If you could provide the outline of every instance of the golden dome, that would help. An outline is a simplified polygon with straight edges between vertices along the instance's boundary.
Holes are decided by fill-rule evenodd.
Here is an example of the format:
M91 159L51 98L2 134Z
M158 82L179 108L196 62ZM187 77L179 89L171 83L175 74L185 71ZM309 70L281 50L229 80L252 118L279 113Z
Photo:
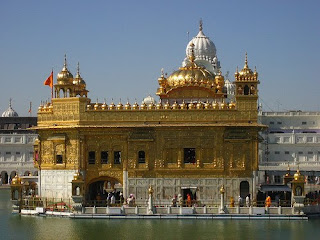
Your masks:
M80 74L79 62L78 61L77 72L75 79L74 77L73 84L78 85L82 88L86 89L84 88L86 88L86 83L82 78Z
M245 58L245 63L244 67L238 74L241 76L250 76L254 75L253 71L248 67L247 54L247 52Z
M16 185L21 184L21 180L19 176L17 175L12 179L11 183L12 185Z
M67 63L66 56L65 54L64 64L63 68L61 72L57 74L57 83L60 84L64 85L73 84L73 76L69 71L67 67Z
M205 85L214 85L215 81L215 76L204 68L198 66L194 63L190 66L178 68L180 69L176 71L171 74L167 79L167 86L172 87L176 87L197 84L201 82Z
M299 169L297 169L297 171L294 175L294 180L297 181L304 181L304 176L301 174Z
M194 51L194 45L192 42L190 45L191 50L191 54L187 57L189 58L189 62L185 67L181 67L176 71L171 74L167 79L166 83L168 87L175 87L193 85L199 85L199 83L202 83L202 87L203 86L207 85L212 86L215 84L214 78L215 80L215 75L203 67L198 66L194 61L195 60Z

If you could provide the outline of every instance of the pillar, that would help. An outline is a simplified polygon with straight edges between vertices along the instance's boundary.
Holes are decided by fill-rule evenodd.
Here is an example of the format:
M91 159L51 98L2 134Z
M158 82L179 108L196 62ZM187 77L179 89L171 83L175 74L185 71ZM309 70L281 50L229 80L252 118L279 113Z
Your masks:
M124 202L126 202L126 200L128 197L128 173L127 169L124 169L123 172L123 194Z

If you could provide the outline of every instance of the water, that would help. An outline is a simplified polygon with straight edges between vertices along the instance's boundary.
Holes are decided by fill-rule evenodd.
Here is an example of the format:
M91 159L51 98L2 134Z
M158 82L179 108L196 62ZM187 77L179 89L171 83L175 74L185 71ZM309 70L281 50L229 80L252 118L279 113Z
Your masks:
M0 189L0 239L37 239L41 240L52 239L56 240L61 239L128 239L132 240L139 239L164 239L185 240L190 239L194 240L201 239L270 239L274 240L282 239L318 239L320 235L320 219L306 221L296 220L292 221L284 220L274 220L270 221L266 220L174 220L137 220L129 219L123 220L91 219L72 219L56 217L45 217L23 216L16 214L11 214L10 190L6 189Z

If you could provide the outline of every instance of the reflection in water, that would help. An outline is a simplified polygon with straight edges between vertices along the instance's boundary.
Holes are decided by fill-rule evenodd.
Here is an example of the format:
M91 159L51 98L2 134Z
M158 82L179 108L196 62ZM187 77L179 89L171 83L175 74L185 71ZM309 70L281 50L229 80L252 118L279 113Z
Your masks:
M82 219L74 219L55 217L39 217L15 215L11 214L11 204L9 200L10 194L8 189L0 189L0 233L1 239L37 239L41 240L54 239L116 239L166 239L183 240L190 239L194 240L201 239L270 239L274 240L279 239L317 239L320 234L320 220L300 221L275 220L271 221L257 220L253 221L245 220L153 220L136 220L132 219L128 220Z

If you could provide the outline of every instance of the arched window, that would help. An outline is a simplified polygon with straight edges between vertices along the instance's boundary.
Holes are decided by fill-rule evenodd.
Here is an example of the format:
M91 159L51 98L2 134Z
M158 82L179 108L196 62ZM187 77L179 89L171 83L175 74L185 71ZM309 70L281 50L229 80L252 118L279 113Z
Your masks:
M145 163L145 152L143 151L139 151L138 154L138 163Z
M249 191L249 182L247 181L244 181L240 182L240 195L243 199L247 196L248 196L250 192Z
M244 95L249 95L249 90L250 90L247 84L246 86L245 84L244 89Z

